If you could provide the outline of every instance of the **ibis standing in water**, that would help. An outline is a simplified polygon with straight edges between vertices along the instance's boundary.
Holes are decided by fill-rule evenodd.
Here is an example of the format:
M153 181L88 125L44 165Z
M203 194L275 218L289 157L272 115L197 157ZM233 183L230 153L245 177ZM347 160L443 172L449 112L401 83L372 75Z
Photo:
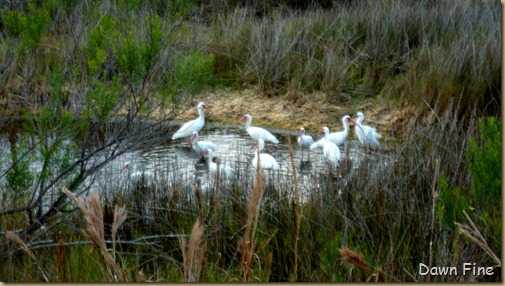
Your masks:
M197 107L199 117L193 120L187 122L179 128L179 130L172 136L172 140L191 136L195 131L198 132L204 127L205 123L205 118L204 109L207 110L211 111L209 107L204 103L200 102Z
M340 149L334 142L330 141L329 136L329 132L328 127L324 126L320 131L320 133L324 133L325 135L325 139L323 147L323 153L326 160L330 165L332 168L331 170L333 171L337 169L340 163L341 157L341 153Z
M279 170L280 168L275 158L274 158L270 155L265 153L261 153L261 152L264 148L265 144L264 140L260 138L260 139L257 140L253 146L259 147L259 150L255 149L255 155L252 161L252 164L257 171L260 166L263 171L268 170L270 173L270 170ZM263 179L265 179L264 172L262 175ZM258 163L258 159L259 161L259 166Z
M214 154L212 149L208 149L203 152L203 154L207 160L207 164L210 172L215 176L216 176L217 172L217 165L213 160ZM227 165L223 164L219 164L219 168L220 178L224 178L228 180L232 180L233 179L235 174L233 169Z
M199 141L199 136L197 131L194 131L192 135L189 140L190 146L196 151L202 155L205 150L210 149L213 151L217 151L218 147L217 149L217 145L209 141Z
M350 115L346 115L342 117L342 121L344 128L344 130L339 132L329 133L329 129L326 126L321 129L324 133L325 137L312 144L311 143L310 150L313 150L319 148L323 148L325 143L325 140L329 140L334 143L338 146L342 145L346 141L349 131L349 122L351 122L355 123L358 127L358 128L362 128L352 119Z
M247 120L245 128L249 135L255 140L263 139L264 141L268 141L273 143L275 144L279 143L278 139L268 131L264 129L259 127L255 127L251 126L252 119L252 115L247 114L241 118L241 121Z
M259 154L259 159L261 168L264 170L279 170L279 166L275 158L274 159L271 155L264 153L260 153L261 152L264 148L265 144L264 140L260 138L257 141L253 146L258 146L259 144L259 153L258 151L258 150L256 150L254 159L253 159L252 163L256 170L257 168L258 170L258 152Z
M305 131L304 127L301 127L299 130L299 136L297 141L302 151L302 162L303 160L303 150L306 149L310 148L313 143L314 145L314 141L311 135L305 135ZM309 155L310 157L310 152Z
M363 146L375 146L373 147L379 146L379 142L378 139L382 137L376 130L376 129L367 125L362 125L362 121L363 122L365 118L363 113L358 111L357 115L358 119L356 121L355 130L355 134L360 142Z

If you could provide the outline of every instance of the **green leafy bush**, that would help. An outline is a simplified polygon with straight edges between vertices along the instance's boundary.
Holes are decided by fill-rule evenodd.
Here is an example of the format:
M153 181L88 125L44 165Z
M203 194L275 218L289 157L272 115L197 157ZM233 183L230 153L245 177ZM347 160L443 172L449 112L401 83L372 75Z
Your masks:
M471 192L477 214L481 216L483 228L483 233L492 236L493 240L497 243L496 250L501 249L501 176L502 172L501 165L502 152L501 143L501 123L499 119L495 117L486 117L478 119L479 134L479 138L469 140L468 157L469 170L471 175Z
M172 57L174 68L173 72L167 74L167 85L169 88L169 93L174 95L179 93L183 90L190 94L198 93L206 86L210 84L213 74L214 56L213 54L205 55L202 52L199 51L195 52L191 52L185 56L181 53L177 53Z
M51 21L49 9L44 7L40 8L34 3L29 3L26 12L14 11L15 10L2 11L2 17L7 31L11 37L19 38L21 43L20 48L23 52L34 50L40 42L43 34L45 30L49 25Z
M449 187L445 174L440 175L440 201L437 205L437 212L442 223L447 227L454 230L454 222L462 222L466 221L463 210L480 218L481 231L492 238L496 244L496 249L500 248L501 226L501 124L496 117L487 117L478 119L479 138L475 139L470 137L467 152L468 169L471 177L471 185L469 188L461 187Z

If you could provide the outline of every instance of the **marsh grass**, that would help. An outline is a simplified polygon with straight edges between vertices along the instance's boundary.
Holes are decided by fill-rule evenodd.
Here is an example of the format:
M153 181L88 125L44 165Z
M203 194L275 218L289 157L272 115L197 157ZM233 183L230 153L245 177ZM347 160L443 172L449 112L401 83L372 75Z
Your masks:
M56 69L58 62L69 80L62 88L67 104L61 108L80 111L85 100L81 97L97 78L105 81L102 92L111 87L121 89L112 80L119 75L131 77L133 82L156 90L155 95L170 97L187 83L186 72L200 75L198 85L215 83L235 87L258 85L265 95L278 96L287 92L294 101L304 99L314 90L330 94L332 104L372 97L395 102L399 106L419 108L404 125L401 138L387 142L379 149L365 152L349 173L341 178L323 171L311 173L304 200L290 147L290 172L275 175L270 185L265 183L260 173L239 172L237 180L228 184L217 177L207 192L191 172L180 172L177 165L172 165L154 182L133 183L123 178L117 185L108 180L93 185L101 196L91 195L84 201L67 192L81 212L72 212L70 205L50 222L51 226L26 242L7 231L19 229L31 219L22 216L0 216L0 241L5 254L0 279L8 282L199 281L213 282L260 281L281 281L342 282L346 281L431 282L496 281L502 277L425 277L418 274L418 262L434 265L457 265L471 260L483 265L501 265L500 220L492 215L501 212L494 203L497 191L486 193L484 200L475 195L479 182L469 169L469 152L484 143L477 141L471 149L470 139L482 134L477 122L481 115L499 115L501 83L499 5L468 1L340 1L328 9L291 10L283 6L276 10L264 5L262 13L218 2L222 7L203 21L195 11L195 22L169 7L104 2L72 6L85 13L67 10L51 14L55 20L39 38L27 39L5 30L11 40L0 43L1 95L13 100L6 105L13 110L27 104L36 111L50 100L44 71ZM138 44L155 25L152 19L159 11L163 39L158 54L141 63L154 65L150 73L140 76L146 67L135 61L146 46ZM21 41L32 41L30 52L25 51ZM15 197L5 197L1 204L15 202ZM139 28L128 36L125 27ZM212 76L209 72L209 63L214 68ZM27 10L25 16L36 15Z
M89 215L88 224L98 226L95 231L82 237L96 238L99 252L65 244L63 258L65 276L53 274L53 265L61 264L61 255L55 250L42 252L40 248L33 251L49 281L61 280L80 281L116 281L112 273L120 272L127 281L336 281L423 281L427 282L456 281L492 281L461 276L449 277L423 277L416 273L419 262L443 265L471 260L486 265L499 265L500 258L489 235L478 232L481 209L471 213L473 223L459 221L463 236L454 228L443 224L439 207L449 202L440 199L441 186L438 174L444 173L450 186L458 186L465 193L471 185L466 156L468 139L478 134L476 123L465 127L458 124L458 114L447 113L432 115L440 123L414 127L405 142L397 142L378 150L365 152L345 179L324 172L311 174L311 189L307 198L296 199L297 188L293 173L276 176L272 185L265 185L260 172L241 177L239 181L228 186L221 184L217 201L214 192L195 195L195 186L184 187L184 180L169 183L161 181L143 186L120 187L103 198L105 211L100 215L96 202L83 207ZM88 263L98 272L90 276L78 276L74 267ZM24 276L34 280L43 279L33 259L28 259L33 265ZM24 264L17 257L10 263L12 269ZM125 210L112 207L121 201L127 202ZM74 236L64 240L66 244L79 237ZM19 280L24 278L10 276L10 280ZM140 196L143 200L135 200L130 197ZM149 201L149 211L144 205ZM466 235L474 241L465 240Z
M302 12L286 9L273 9L266 17L257 17L246 8L232 12L216 15L209 30L213 36L209 45L210 51L219 51L220 64L216 75L224 79L259 86L267 96L281 95L291 91L293 100L315 91L322 91L330 95L335 102L347 101L354 98L362 98L379 96L417 106L422 112L430 113L425 101L439 112L446 109L452 97L464 92L461 116L469 117L475 104L496 114L499 109L500 72L499 21L499 6L478 2L445 2L434 5L429 1L358 1L349 3L337 3L329 10L315 9Z

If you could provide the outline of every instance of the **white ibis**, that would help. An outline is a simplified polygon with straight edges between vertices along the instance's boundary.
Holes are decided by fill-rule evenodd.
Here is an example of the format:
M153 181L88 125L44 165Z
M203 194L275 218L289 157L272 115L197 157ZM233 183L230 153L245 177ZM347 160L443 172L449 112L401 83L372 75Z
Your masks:
M274 159L271 155L264 153L260 153L259 156L260 165L263 170L279 170L279 166L275 158ZM261 152L264 148L265 144L264 140L260 138L257 141L254 145L258 145L259 143L259 152ZM258 151L255 151L255 156L252 162L253 166L257 169L258 169Z
M207 159L207 164L210 171L213 175L216 175L217 171L217 164L212 160L214 156L213 151L212 149L206 149L203 154ZM233 179L234 175L234 170L230 167L224 164L220 164L219 166L220 170L220 177L223 178L230 180Z
M242 121L247 120L247 122L245 128L249 135L255 140L262 139L265 141L269 141L275 144L279 142L277 138L268 131L264 129L263 128L250 126L252 121L252 116L248 114L247 114L240 119Z
M199 114L199 117L193 120L187 122L179 128L179 130L172 136L172 140L178 139L179 138L188 137L192 135L194 131L198 132L203 128L205 124L205 120L204 109L211 111L210 110L210 109L205 103L201 102L198 105L197 109Z
M269 179L273 177L270 173L269 177L265 178L265 173L264 175L265 170L269 172L269 174L272 169L272 171L279 170L280 168L275 158L274 158L270 155L265 153L261 153L261 152L264 148L265 144L264 140L260 138L253 145L253 147L259 145L259 150L255 150L255 155L252 161L252 164L257 171L258 169L258 160L262 171L261 175L266 184L268 185Z
M314 150L318 148L323 148L325 143L325 139L324 137L320 139L312 144L311 143L310 150Z
M140 183L145 183L152 182L156 179L153 173L149 171L143 170L141 171L137 170L133 171L131 170L132 168L130 162L126 162L120 171L119 173L121 174L126 171L128 171L127 176L128 174L128 178L132 184L136 185Z
M313 138L309 135L305 135L305 131L304 127L299 128L299 132L298 143L301 148L302 152L302 162L303 160L303 150L305 149L309 149L314 142Z
M205 151L205 150L210 149L213 151L217 151L217 146L213 143L209 141L199 141L199 137L198 132L194 131L192 135L189 140L190 140L189 144L193 147L194 150L201 154Z
M357 115L358 119L356 121L356 125L354 130L355 134L362 145L367 146L379 146L379 142L378 139L382 137L381 134L378 133L375 128L366 125L362 125L362 121L363 122L365 118L363 113L358 111Z
M345 157L341 159L341 160L339 165L340 177L344 177L349 175L351 173L352 169L353 163L350 157L350 147L348 142L346 143L345 144Z
M327 127L325 125L320 131L320 133L324 133L325 135L325 140L323 148L323 154L327 161L332 167L337 168L338 168L341 158L341 153L340 149L335 143L330 141L329 138L329 132Z
M352 122L356 124L356 122L349 115L345 115L342 119L343 127L344 125L344 130L339 132L329 133L329 130L326 126L322 129L326 128L325 132L325 136L326 140L328 140L334 143L338 146L342 145L345 142L349 132L349 122Z

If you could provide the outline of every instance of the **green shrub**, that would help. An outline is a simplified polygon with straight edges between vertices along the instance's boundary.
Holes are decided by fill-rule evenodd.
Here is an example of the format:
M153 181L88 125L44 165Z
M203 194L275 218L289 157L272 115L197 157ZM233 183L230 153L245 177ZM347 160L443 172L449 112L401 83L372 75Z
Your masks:
M194 94L200 92L206 86L211 83L213 75L214 54L206 55L199 51L191 52L185 55L181 52L176 53L172 56L173 70L167 74L166 83L169 90L168 93L171 95L179 94L183 91L188 94Z
M495 117L487 117L478 119L479 137L475 139L470 137L468 151L468 159L469 169L471 176L471 193L474 200L473 204L482 221L483 228L481 231L491 236L495 244L495 252L501 250L501 212L502 208L501 203L501 176L502 172L501 165L502 152L501 139L501 123L499 119Z
M471 177L471 185L468 187L461 186L455 187L448 186L447 176L443 174L439 178L440 192L440 200L437 206L437 211L440 220L444 226L454 230L454 222L466 222L463 211L476 216L480 219L481 232L491 237L491 242L497 251L501 246L501 149L501 123L496 117L487 117L478 119L478 126L479 134L478 138L470 138L467 153L468 170Z
M41 40L43 34L45 30L50 24L51 19L49 9L46 7L39 8L35 3L29 3L26 12L21 12L12 10L6 11L2 11L2 17L5 24L6 31L10 34L11 37L19 38L21 43L20 47L21 51L26 52L36 49Z

